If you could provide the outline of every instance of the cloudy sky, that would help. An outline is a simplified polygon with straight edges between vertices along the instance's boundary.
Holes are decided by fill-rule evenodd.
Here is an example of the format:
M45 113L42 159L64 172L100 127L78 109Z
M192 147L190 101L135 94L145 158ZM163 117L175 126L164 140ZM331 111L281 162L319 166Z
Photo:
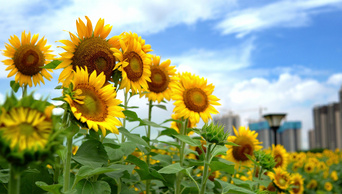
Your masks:
M147 44L151 44L155 54L161 56L162 60L170 59L172 64L176 66L178 71L190 71L207 79L216 86L215 94L221 101L222 107L217 107L221 115L231 111L240 115L242 124L246 125L248 120L259 120L259 107L266 109L262 113L286 112L288 121L302 121L303 148L308 148L307 131L313 127L312 110L314 106L337 101L342 79L342 0L281 0L277 1L227 0L162 0L143 1L137 0L118 1L112 0L92 1L82 0L56 0L52 1L42 0L14 0L2 2L0 9L0 50L5 49L4 45L12 34L19 35L24 30L45 36L57 55L61 50L56 47L62 45L54 41L68 38L67 31L76 32L76 20L79 16L83 21L86 14L95 24L99 18L105 18L105 24L114 25L110 36L117 35L124 31L136 32L145 39ZM35 88L37 96L57 97L61 92L52 89L56 86L60 71L55 71L53 80L44 86ZM10 90L9 81L4 65L0 65L0 103ZM170 102L166 112L154 111L154 118L159 121L170 116L173 106ZM138 112L141 118L147 118L147 109L143 106ZM145 100L133 98L131 104L144 104ZM6 57L0 56L1 61Z

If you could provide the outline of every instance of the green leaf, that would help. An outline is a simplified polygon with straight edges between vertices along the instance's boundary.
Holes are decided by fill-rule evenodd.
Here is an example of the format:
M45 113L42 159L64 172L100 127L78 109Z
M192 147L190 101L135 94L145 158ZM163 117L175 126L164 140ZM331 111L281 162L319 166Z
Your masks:
M212 155L213 157L219 155L226 155L226 153L228 149L226 146L217 145L217 147L216 145L213 151L212 150Z
M158 171L159 173L166 174L175 174L183 170L186 170L180 166L180 163L174 163L176 164L172 164L163 168Z
M232 142L226 142L225 145L238 146L239 146L239 145Z
M28 170L23 172L21 176L20 185L20 191L28 191L31 193L42 193L45 191L43 190L35 184L38 181L44 181L46 184L51 185L53 184L53 178L46 168L42 166L41 166L37 169L33 168L33 169L28 171Z
M77 190L76 194L111 194L111 190L110 186L107 182L103 181L90 182L90 181L83 179L85 180L82 180L77 184L76 189Z
M227 183L227 187L226 185L222 190L222 193L229 193L244 194L254 194L254 192L250 190L237 186L233 184Z
M228 161L224 162L218 161L212 161L210 164L210 168L212 172L217 171L221 171L226 172L230 174L234 174L234 163Z
M157 160L159 160L162 164L166 164L162 166L168 165L171 164L172 164L172 160L171 156L167 155L158 154L154 156L153 155L152 159Z
M62 89L64 87L62 85L58 85L53 89Z
M160 143L164 143L165 144L174 146L178 148L181 146L176 142L169 142L163 141L159 141Z
M185 155L187 155L191 153L197 155L195 156L199 156L198 152L187 148L185 148L184 151Z
M135 151L136 146L137 145L131 142L125 142L120 145L120 148L116 149L117 148L105 146L105 149L108 155L109 159L109 160L113 161L117 161L122 159L123 156L127 156Z
M138 144L142 145L146 147L150 147L146 142L146 141L141 138L138 134L133 134L131 133L126 129L122 127L120 127L119 130L119 132L126 136L127 138L127 139L136 144Z
M174 135L178 135L179 133L175 130L171 128L168 128L162 131L161 132L159 135L160 136L166 135L167 136L173 137Z
M253 186L258 183L248 180L244 181L240 180L242 179L232 178L232 180L234 183L236 185L250 190L253 189Z
M159 179L164 181L164 179L155 169L151 168L150 170L147 164L148 163L146 163L135 156L131 155L129 155L125 161L125 162L129 162L134 164L139 167L139 169L135 169L136 173L137 171L141 179L142 180Z
M179 139L179 140L188 144L192 146L197 146L195 147L200 146L201 146L201 142L199 140L195 140L190 137L186 135L174 135L175 137Z
M95 168L88 166L82 166L79 170L76 175L76 177L73 184L73 189L79 181L86 178L96 175L98 175L110 172L117 170L118 169L115 169L107 167L103 167Z
M54 69L63 61L56 60L54 60L52 61L46 65L41 67L41 68L50 69Z
M141 121L140 119L140 123L139 126L147 125L158 128L162 128L164 127L154 122L150 121L146 119L142 119Z
M77 162L85 166L90 166L94 168L103 166L104 165L108 163L108 156L101 142L97 140L92 139L82 143L82 144L79 148L75 156L73 156L73 159Z
M155 106L161 109L166 110L167 110L166 106L164 105L159 104L155 105L152 106Z
M39 187L45 191L47 191L54 194L61 194L61 188L64 186L60 184L49 185L44 182L40 181L37 181L35 184Z
M127 178L131 178L130 175L131 175L133 171L136 166L134 165L124 164L126 165L118 164L113 164L108 167L110 168L117 169L117 170L110 172L106 173L104 173L108 176L114 179L120 178L124 176L125 173L129 175L128 176Z
M146 162L145 162L141 160L135 156L131 155L129 155L125 161L126 162L132 163L139 167L139 168L148 172L149 171L148 168L149 168Z
M16 93L20 87L19 83L18 83L13 80L10 82L10 85L13 91Z
M128 121L139 121L141 120L136 113L136 112L129 110L125 110L123 111L122 111L126 117Z

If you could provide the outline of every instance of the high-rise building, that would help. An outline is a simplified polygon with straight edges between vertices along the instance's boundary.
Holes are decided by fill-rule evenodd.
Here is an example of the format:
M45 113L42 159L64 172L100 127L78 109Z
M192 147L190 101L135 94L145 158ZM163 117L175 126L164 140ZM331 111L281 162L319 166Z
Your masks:
M282 144L287 151L292 152L296 151L301 149L301 122L297 121L287 121L282 124L278 131L279 137L280 135L280 144Z
M309 145L309 149L313 149L316 148L315 137L315 130L310 130L308 131Z
M269 129L269 125L268 125L267 121L259 121L261 122L257 122L251 123L249 125L249 129L258 133L257 139L262 143L261 145L265 148L271 147L270 146L273 139L272 131Z
M341 102L337 103L331 103L327 105L317 106L313 108L314 124L315 148L325 148L329 149L342 148L342 144L341 113Z
M235 114L234 115L231 111L226 114L219 116L217 116L213 118L214 122L224 126L224 131L227 132L227 131L230 132L231 135L234 135L233 126L237 129L240 127L240 119L239 115Z
M301 122L297 121L288 121L283 123L280 127L277 132L277 142L285 147L287 151L296 151L301 149ZM274 142L274 136L273 132L270 128L267 121L259 121L261 122L250 123L249 126L250 130L257 131L258 135L257 139L261 142L263 147L266 148L270 147Z

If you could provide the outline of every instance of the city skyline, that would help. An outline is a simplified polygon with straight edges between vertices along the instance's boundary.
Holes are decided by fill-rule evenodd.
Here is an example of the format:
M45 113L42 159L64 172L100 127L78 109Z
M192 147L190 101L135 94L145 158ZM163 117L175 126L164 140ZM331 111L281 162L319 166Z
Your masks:
M0 9L0 26L2 30L0 37L0 50L5 50L4 45L13 34L20 36L22 31L29 31L33 34L39 33L41 37L45 36L57 56L61 51L61 44L54 41L65 39L69 39L67 31L76 32L76 19L80 18L85 21L86 14L94 24L100 18L105 18L105 24L114 25L110 37L126 31L136 32L152 46L153 54L160 55L162 61L170 59L172 65L176 66L178 71L189 71L205 78L216 87L214 93L221 101L222 106L216 108L223 114L228 110L256 109L260 107L267 107L264 113L275 112L287 112L287 120L302 120L302 133L304 148L308 148L307 131L313 128L312 107L338 101L338 94L342 81L341 63L342 59L342 39L341 35L342 25L342 0L316 0L298 1L294 0L262 1L231 0L225 1L153 1L149 2L137 1L84 1L70 0L48 1L35 0L31 1L18 0L2 2ZM55 71L52 81L41 87L33 88L37 96L54 97L60 95L60 91L54 90L60 71ZM0 64L0 73L0 104L10 89L5 65ZM247 125L247 119L259 119L259 111L241 112L241 125ZM172 103L167 103L168 110L157 114L153 117L159 121L170 117L173 107ZM145 99L133 98L131 104L147 104ZM143 106L137 113L144 119L147 112L147 108ZM0 61L5 60L4 56L0 55Z

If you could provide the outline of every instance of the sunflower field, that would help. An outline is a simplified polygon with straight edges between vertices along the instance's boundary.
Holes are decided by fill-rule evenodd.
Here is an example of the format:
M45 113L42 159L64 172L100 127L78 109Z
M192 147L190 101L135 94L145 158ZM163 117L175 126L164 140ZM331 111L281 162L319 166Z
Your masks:
M68 32L71 39L58 41L64 51L56 57L44 37L39 39L39 35L23 32L20 38L16 35L11 36L2 53L7 58L1 62L7 67L8 78L15 77L10 83L11 92L0 106L0 193L52 193L56 194L141 193L151 194L210 193L342 193L342 153L338 150L325 150L321 153L288 153L282 145L274 145L268 149L263 148L257 138L258 134L244 127L234 128L234 135L224 132L224 127L212 122L212 115L218 113L215 107L220 105L219 100L213 93L215 87L205 79L189 72L179 73L169 59L162 62L160 56L150 54L153 48L135 33L127 32L108 38L112 26L104 23L104 19L99 19L94 27L90 19L86 15L85 20L77 19L76 24L76 33ZM28 93L28 87L32 88L51 80L51 71L62 69L55 90L59 91L61 96L51 99L47 97L35 98L34 92ZM145 99L149 107L145 118L139 118L137 114L139 107L130 105L129 100L134 96ZM166 111L166 103L174 103L173 114L165 121L158 123L152 118L152 112ZM144 128L146 133L142 135L133 132L138 128ZM54 114L54 108L63 109L63 114ZM158 130L158 136L151 138L151 130ZM124 97L122 102L116 95L121 93ZM203 127L198 127L200 121L204 122Z

